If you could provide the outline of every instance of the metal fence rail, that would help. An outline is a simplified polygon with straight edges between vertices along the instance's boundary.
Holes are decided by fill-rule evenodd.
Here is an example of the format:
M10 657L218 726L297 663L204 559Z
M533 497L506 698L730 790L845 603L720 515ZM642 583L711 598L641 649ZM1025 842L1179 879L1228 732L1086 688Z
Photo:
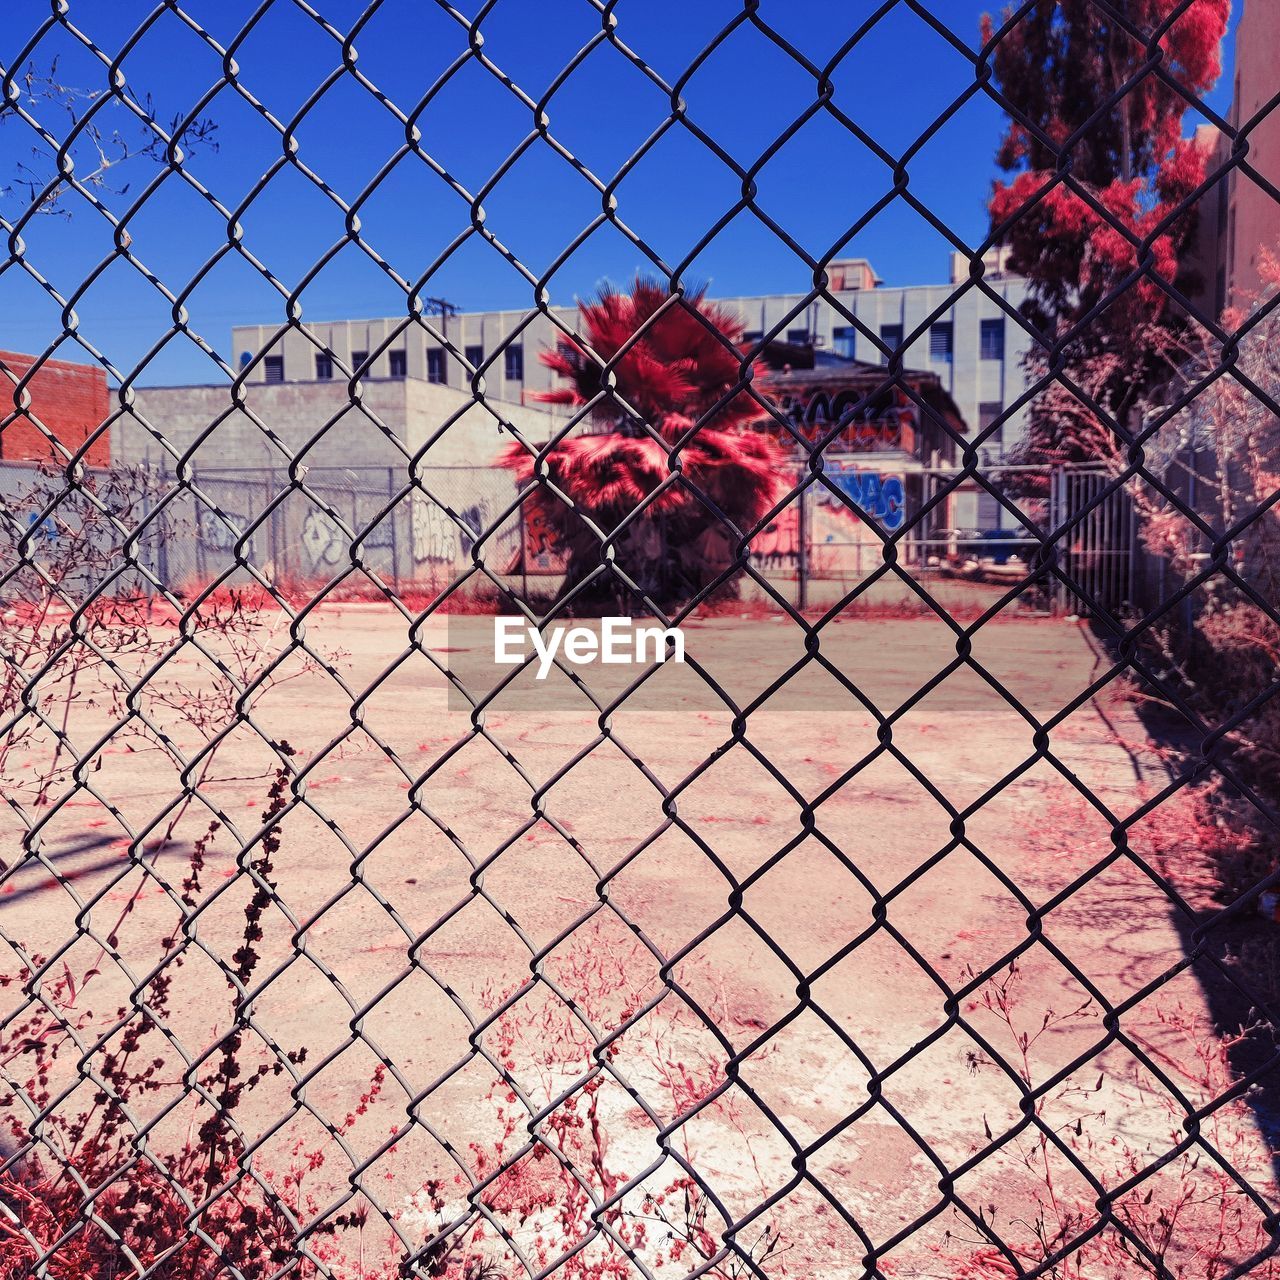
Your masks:
M672 70L660 71L626 43L615 0L583 0L599 27L541 93L498 65L483 38L504 7L433 4L460 33L457 60L409 101L376 83L358 57L362 29L386 6L375 0L349 25L304 0L266 0L240 21L181 0L137 7L137 27L106 48L91 35L100 6L55 0L46 15L4 35L4 122L52 159L50 178L0 215L9 246L0 280L21 281L57 307L60 330L34 366L74 352L108 370L113 405L97 436L129 426L154 442L151 465L127 477L64 445L31 405L32 376L10 371L1 430L35 419L56 460L38 480L4 486L2 751L15 770L43 750L53 771L15 775L0 855L0 1047L0 1275L118 1277L434 1276L450 1280L817 1275L820 1262L770 1225L795 1195L849 1242L824 1274L889 1278L912 1240L939 1249L944 1214L974 1235L966 1276L1066 1276L1089 1243L1111 1238L1138 1275L1175 1276L1131 1212L1179 1159L1214 1174L1221 1203L1257 1226L1248 1246L1183 1280L1269 1275L1280 1244L1280 1204L1213 1139L1213 1120L1273 1079L1280 1057L1269 1044L1217 1088L1198 1092L1128 1026L1141 1004L1203 971L1270 1022L1273 1005L1221 960L1220 941L1280 871L1207 916L1134 848L1135 829L1213 773L1276 829L1269 801L1224 745L1229 732L1272 705L1275 679L1211 724L1142 643L1213 579L1280 624L1280 611L1233 554L1274 513L1265 505L1216 524L1148 465L1144 444L1208 386L1196 380L1139 430L1105 419L1119 443L1113 465L1052 467L1041 507L1018 495L912 387L895 355L882 375L955 448L956 464L932 468L902 518L870 515L826 445L792 431L749 371L677 444L636 411L627 429L670 461L683 455L736 395L750 396L794 448L783 496L751 527L728 527L724 569L668 611L632 578L623 527L599 529L595 579L667 625L691 619L730 582L768 605L800 638L800 662L746 704L704 672L727 717L728 733L690 767L672 736L672 762L640 759L616 724L645 696L643 676L592 706L589 733L550 777L529 774L492 690L469 691L465 724L424 722L415 738L380 734L374 708L447 676L449 649L423 641L431 621L487 597L544 622L568 615L565 553L530 535L529 505L555 488L543 473L521 485L510 468L439 466L382 418L363 375L406 335L433 340L466 372L468 411L542 462L592 414L576 405L554 441L529 440L484 384L505 348L473 364L426 298L432 278L406 279L362 231L361 211L398 163L445 181L465 221L443 260L471 245L499 254L529 289L521 304L573 337L549 306L546 268L527 264L488 227L483 205L530 148L552 148L602 206L586 228L565 226L560 265L601 228L624 240L680 308L689 264L666 262L618 213L619 183L669 132L697 140L742 190L699 247L744 213L792 251L813 280L791 319L821 299L844 314L827 273L837 252L807 249L756 199L755 178L768 155L818 115L870 148L895 174L891 195L972 263L960 290L990 291L980 245L965 244L907 182L918 148L972 98L1007 104L991 80L991 51L1028 2L978 51L950 30L934 4L903 4L972 70L965 92L901 157L884 151L833 99L831 74L897 5L886 2L820 64L748 0ZM800 826L856 877L859 861L822 833L822 803L884 762L943 812L950 843L888 891L869 884L869 920L840 953L892 940L903 971L934 985L940 1021L890 1061L871 1062L859 1037L823 1010L820 981L839 961L794 957L742 905L765 869L742 876L687 817L689 798L730 750L744 754L799 806ZM371 469L315 460L318 441L339 449L350 423L316 420L313 440L286 443L245 397L274 343L234 365L186 313L205 273L225 257L275 293L283 336L306 338L394 460ZM317 339L305 321L295 286L254 255L244 229L267 191L298 182L346 227L338 251L360 253L405 300L400 330L353 364ZM1126 807L1054 755L1064 725L1124 675L1175 707L1200 754ZM912 710L956 672L976 677L1034 739L1034 753L972 802L952 803L899 745ZM1186 948L1123 999L1102 987L1058 935L1050 913L1120 865L1136 868L1186 930ZM1039 768L1060 782L1111 846L1085 877L1036 902L977 843L983 808ZM1108 1182L1041 1109L1108 1049L1123 1050L1170 1103L1175 1132L1166 1150ZM741 34L763 40L813 92L763 157L735 156L689 113L681 93L694 69ZM964 854L1026 913L1023 935L984 956L963 980L941 973L898 925L904 897L950 853ZM955 656L886 714L821 649L840 614L890 587L946 630ZM1048 957L1100 1011L1096 1045L1031 1081L1011 1049L982 1036L971 1010L1035 957ZM762 706L789 680L820 667L872 727L869 751L813 800L755 738ZM1065 707L1034 709L975 656L975 645L1008 607L1087 615L1108 656ZM546 103L598 52L610 54L670 105L660 126L613 176L595 174L552 129ZM276 455L270 468L209 464L199 450L221 419L182 441L138 407L138 382L172 338L199 343L225 379L225 415L240 411ZM1013 1114L987 1118L965 1158L942 1158L895 1103L897 1085L953 1030L1014 1090ZM834 1131L803 1132L752 1083L756 1063L805 1019L866 1073ZM723 911L693 937L662 937L635 916L619 886L637 856L667 832L685 837L725 878ZM476 192L452 175L418 122L461 73L481 77L528 118L528 134ZM828 1146L871 1114L910 1144L920 1207L889 1235L868 1230L866 1206L819 1169ZM971 1190L1024 1138L1090 1206L1027 1259ZM709 936L739 925L789 976L795 1002L732 1040L688 965ZM296 136L339 82L395 127L403 142L350 201L306 165ZM660 828L615 858L593 861L592 833L560 824L547 797L578 784L608 808L610 789L588 772L599 750L640 771L658 799ZM138 368L119 368L76 309L108 266L142 274L173 323ZM734 1200L692 1146L677 1141L721 1105L742 1105L781 1143L779 1184ZM288 8L332 54L332 77L287 112L240 67L267 12ZM165 180L226 223L226 243L187 280L152 269L139 219ZM405 648L369 682L353 684L319 639L326 604L357 597L380 601L405 619ZM221 95L234 100L279 153L245 190L211 190L186 150ZM501 859L550 832L586 881L540 931L503 904ZM217 78L168 125L151 114L130 65L159 23L175 23ZM118 206L69 156L113 107L142 129L157 170ZM103 223L110 243L104 262L72 280L40 255L33 221L56 193ZM26 69L55 38L92 80L93 95L54 134L22 85ZM499 835L483 828L499 801L479 787L456 814L437 812L448 777L497 757L527 791L525 819ZM1138 491L1195 528L1204 558L1175 579L1146 572ZM662 1084L627 1055L664 1009L715 1059L705 1081L680 1080L672 1052ZM406 908L419 876L380 881L379 857L415 848L464 864L465 896ZM596 964L615 929L646 980L588 996L562 961L567 939ZM989 557L946 519L948 498L966 484L993 498L1011 538ZM403 791L396 819L353 803L340 823L320 800L367 746L369 788ZM395 936L371 979L324 939L348 910ZM272 726L280 698L312 698L331 747L309 759ZM616 1179L590 1136L608 1110L646 1140L647 1159ZM1165 5L1151 30L1134 28L1129 6L1093 1L1147 51L1146 75L1168 77L1158 42L1191 0ZM1196 196L1233 170L1278 196L1249 160L1249 131L1197 102L1232 145ZM245 801L211 764L223 748L253 756L268 793ZM141 734L173 762L173 794L147 793L128 735ZM964 623L940 602L967 562L991 589ZM507 987L446 964L468 945L507 962ZM1197 315L1219 346L1214 378L1241 378L1238 336ZM332 838L348 870L331 894L306 851ZM427 1007L412 1066L384 1038ZM404 1206L404 1177L440 1158L454 1181L428 1176ZM862 541L820 531L831 511L858 516ZM493 1081L484 1116L456 1101L477 1078ZM1121 289L1153 276L1155 229L1138 246L1140 265ZM58 911L24 917L38 883L57 889ZM81 998L86 973L112 1006L94 1018ZM393 1258L378 1272L363 1250L379 1231ZM878 212L851 201L847 244ZM283 620L263 641L245 600ZM231 992L211 1039L207 991ZM339 1153L340 1175L318 1175L317 1145ZM552 1033L574 1049L564 1062L538 1056ZM83 808L111 832L71 833ZM1060 144L1062 182L1072 182L1070 138ZM328 1087L346 1104L332 1113L314 1100ZM163 917L158 948L138 931ZM1275 416L1266 387L1245 388Z

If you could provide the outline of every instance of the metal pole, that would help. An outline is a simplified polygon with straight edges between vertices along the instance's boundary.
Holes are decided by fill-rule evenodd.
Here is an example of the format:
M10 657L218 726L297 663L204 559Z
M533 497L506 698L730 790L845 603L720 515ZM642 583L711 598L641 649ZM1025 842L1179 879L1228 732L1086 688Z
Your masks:
M797 608L802 611L807 607L808 545L808 530L807 507L809 490L805 487L799 495L797 565Z
M146 524L152 508L151 499L152 473L149 459L145 459L140 466L137 473L140 478L142 515L141 524ZM154 594L154 589L147 575L134 572L135 581L139 581L138 586L147 597L147 617L151 617ZM146 563L154 572L157 566L152 561L153 557L145 554L145 548L139 543L137 559L138 564ZM154 537L153 531L149 536Z
M400 514L398 505L390 512L391 561L393 590L399 595L400 591L398 526ZM395 472L393 467L387 466L387 492L389 501L394 495L395 489Z
M1060 470L1053 466L1049 472L1050 489L1048 526L1051 533L1057 529L1061 510L1060 491ZM1060 612L1062 584L1057 575L1050 573L1046 583L1051 614ZM1058 570L1061 571L1061 541L1050 544L1047 554L1052 556Z
M194 464L190 464L189 481L187 486L187 496L193 511L193 530L195 542L195 573L197 589L203 589L207 584L207 560L201 523L203 508L192 499L192 491L196 484L196 476Z
M519 525L519 539L522 603L528 607L528 576L525 510L522 503L517 509Z

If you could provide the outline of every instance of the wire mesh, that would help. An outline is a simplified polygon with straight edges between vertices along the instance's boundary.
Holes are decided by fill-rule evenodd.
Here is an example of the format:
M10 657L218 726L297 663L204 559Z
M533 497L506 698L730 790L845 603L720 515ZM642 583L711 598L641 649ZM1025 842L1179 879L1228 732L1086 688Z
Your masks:
M599 27L538 95L486 51L492 3L470 17L440 2L466 47L416 101L398 101L363 70L357 48L379 0L346 29L303 0L265 0L228 40L178 0L158 4L112 49L95 44L70 0L57 0L22 43L9 34L5 119L55 159L49 180L3 221L10 251L0 276L25 277L59 308L61 331L13 386L3 428L31 421L55 459L38 473L5 469L5 757L12 776L3 868L5 1146L0 1171L0 1273L47 1276L486 1276L1063 1275L1105 1237L1138 1275L1265 1275L1280 1242L1270 1169L1240 1166L1220 1131L1280 1065L1264 1029L1212 1084L1189 1082L1159 1045L1129 1030L1149 1001L1204 973L1269 1025L1270 1003L1223 960L1222 942L1280 871L1211 912L1192 904L1138 837L1196 783L1220 774L1274 830L1275 814L1228 748L1228 735L1272 703L1275 680L1210 724L1141 642L1213 582L1280 620L1238 554L1275 502L1221 516L1178 485L1152 442L1220 379L1232 379L1271 426L1278 408L1236 334L1177 294L1219 358L1135 431L1089 404L1120 442L1118 466L1050 469L1043 505L1030 507L979 454L999 422L974 437L941 416L888 348L881 380L949 443L957 463L921 473L901 521L861 519L853 569L814 528L826 511L866 513L864 489L824 436L801 434L756 382L750 355L714 334L741 364L737 384L674 440L630 405L634 438L654 444L671 469L635 512L683 486L725 531L725 558L673 609L635 576L626 527L591 527L596 563L577 581L527 512L533 494L568 503L545 469L554 448L589 423L594 405L576 406L540 441L486 384L535 318L586 345L548 300L547 273L527 265L488 227L483 206L530 148L550 148L597 195L601 212L564 241L557 266L603 227L623 238L681 308L688 261L745 213L797 257L813 285L763 346L821 301L872 342L828 278L839 248L815 255L757 200L758 172L812 117L825 116L878 155L897 175L890 195L852 220L844 246L893 200L911 209L972 265L953 293L981 292L1038 342L1042 337L983 280L986 244L965 244L909 185L913 155L975 97L1012 111L991 78L991 53L1028 3L975 52L926 3L885 4L820 65L746 1L671 77L627 45L615 0L585 0ZM698 668L724 715L722 739L679 725L637 752L627 729L649 673L594 701L585 736L568 732L561 761L528 766L529 731L504 732L501 689L466 690L462 719L411 705L424 682L457 685L436 620L495 601L546 624L567 617L592 581L665 625L688 622L729 583L748 591L797 636L800 651L749 698ZM360 212L402 162L445 181L467 221L441 261L478 240L526 282L528 310L479 366L450 336L448 316L366 238ZM298 181L342 219L340 250L361 253L405 299L404 318L359 356L325 347L303 319L299 298L323 259L292 287L248 248L244 227L275 183ZM898 6L908 10L968 63L972 83L912 146L890 155L835 103L833 71ZM697 139L742 191L684 262L668 262L622 219L616 192L628 173L671 131ZM734 156L686 107L688 79L740 33L768 42L813 94L756 158ZM955 676L974 677L1033 744L962 803L935 784L908 746L912 713ZM611 177L593 173L551 127L549 101L599 51L620 59L669 105L660 126ZM1140 794L1064 750L1079 713L1125 676L1176 707L1194 748ZM1107 848L1046 893L1033 892L984 850L983 817L1043 770L1077 808L1059 819L1098 829ZM1136 874L1185 943L1120 992L1075 952L1058 914L1121 869ZM1107 648L1065 703L1035 706L982 653L1005 608L1031 599L1089 616ZM741 394L791 448L783 493L760 520L738 527L681 466L718 411ZM837 620L888 586L941 629L947 655L883 709L838 655ZM807 841L867 897L867 912L830 955L800 955L754 906L760 885ZM1168 1106L1166 1139L1116 1173L1056 1109L1107 1052L1119 1052ZM829 819L831 798L887 769L942 816L932 854L876 882ZM523 141L474 191L446 170L418 122L463 73L490 78L529 120ZM912 897L947 858L963 858L1021 918L959 973L908 927ZM769 750L769 699L816 674L869 725L866 749L813 788ZM359 89L405 139L353 200L306 166L297 135L338 82ZM796 818L796 836L744 871L692 813L722 760L743 758ZM884 945L898 957L889 988L924 982L937 1019L885 1053L826 1005L845 960ZM233 367L191 323L186 303L222 259L235 259L277 294L283 320L246 362ZM1097 1014L1083 1050L1027 1067L1035 1026L1001 1043L982 1017L1007 1009L1015 974L1050 965ZM237 65L269 11L291 7L331 46L333 74L286 117ZM466 374L466 401L419 441L394 421L371 372L407 339L428 337ZM164 180L182 184L226 224L225 244L190 280L164 279L128 229ZM137 368L117 368L75 310L100 273L117 264L142 275L173 321ZM939 568L966 535L948 526L945 504L972 485L999 506L1016 540L984 567L995 588L966 622L943 605ZM184 149L221 94L243 103L280 152L239 198L205 187ZM952 1085L934 1051L955 1035L1008 1092L1008 1114L974 1117L967 1149L936 1142L908 1094ZM177 22L217 71L213 84L167 127L130 82L130 56L159 22ZM41 365L76 351L108 372L112 411L88 443L69 448L39 415L30 390ZM676 837L720 877L711 912L681 932L675 902L639 911L624 886L649 849ZM160 169L120 210L69 159L110 106L136 120ZM333 374L337 398L290 439L252 393L283 339L302 339ZM1189 1169L1201 1210L1243 1223L1237 1250L1174 1263L1156 1240L1193 1226L1144 1222L1141 1209L1173 1169ZM215 410L178 431L138 382L173 339L196 343L223 374ZM89 61L97 94L55 135L23 93L23 71L55 35ZM26 248L52 192L104 221L112 247L77 283ZM697 961L715 941L741 935L739 969L776 967L789 998L734 1027ZM1172 582L1141 568L1136 488L1192 529L1201 559ZM430 448L464 418L535 459L527 485L506 468L435 464ZM601 759L648 787L648 816L620 834L562 818L556 796L578 785L598 808L622 799ZM1080 1210L1028 1245L988 1202L1027 1212L1027 1171L1076 1188ZM402 647L387 654L359 620L331 638L326 606L356 599L393 611ZM1195 196L1232 171L1279 197L1248 156L1250 131L1197 104L1232 145ZM819 1046L783 1094L760 1085L760 1070L800 1027ZM93 443L129 432L149 440L146 465L126 473L92 464ZM210 464L202 450L234 416L246 459ZM386 450L379 465L346 465L342 453L358 432ZM826 1089L838 1118L806 1123L795 1098ZM1149 54L1144 74L1170 79L1159 47L1158 29L1132 32ZM1159 281L1154 230L1137 245L1140 278ZM324 747L299 752L287 700ZM630 1163L617 1172L599 1134L611 1128ZM1065 375L1059 363L1026 388L1024 404ZM549 864L520 862L528 842L558 850ZM169 761L167 774L134 757L142 742ZM945 1251L958 1230L973 1237L962 1263ZM643 330L601 365L607 383ZM902 1209L891 1226L875 1213L877 1194ZM1133 231L1077 188L1127 242ZM1062 182L1071 185L1070 138L1060 144ZM429 866L451 872L428 893Z

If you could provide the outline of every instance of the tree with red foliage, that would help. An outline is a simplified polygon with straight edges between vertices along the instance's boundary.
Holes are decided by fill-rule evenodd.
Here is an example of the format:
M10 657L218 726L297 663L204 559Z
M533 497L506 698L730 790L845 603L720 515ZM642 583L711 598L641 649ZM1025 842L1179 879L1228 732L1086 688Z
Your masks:
M1222 0L1040 0L998 37L991 54L995 80L1012 118L996 159L1010 180L995 182L990 207L992 223L1011 250L1010 268L1028 277L1031 296L1024 313L1048 342L1063 341L1064 370L1098 402L1102 415L1072 397L1076 411L1064 414L1052 395L1031 409L1027 456L1036 461L1096 460L1115 444L1108 418L1126 428L1141 397L1169 373L1169 337L1187 326L1187 316L1164 286L1186 293L1193 281L1183 252L1194 229L1194 207L1181 208L1205 176L1204 155L1181 130L1188 103L1175 88L1201 95L1217 80L1230 3ZM1050 365L1040 349L1031 356L1032 374L1042 375ZM984 41L998 35L990 15L983 19Z
M638 277L628 293L605 286L596 300L582 305L582 341L565 338L540 358L568 384L538 396L545 402L587 408L594 431L556 441L539 460L522 445L511 445L500 458L526 487L540 477L525 503L543 517L569 555L564 591L586 584L574 599L575 608L617 603L632 592L606 567L605 538L611 539L613 564L639 587L639 594L664 609L704 590L737 560L736 544L776 503L783 483L781 451L767 435L747 429L751 419L763 416L758 401L744 389L741 322L705 298L705 290L676 296L654 280Z

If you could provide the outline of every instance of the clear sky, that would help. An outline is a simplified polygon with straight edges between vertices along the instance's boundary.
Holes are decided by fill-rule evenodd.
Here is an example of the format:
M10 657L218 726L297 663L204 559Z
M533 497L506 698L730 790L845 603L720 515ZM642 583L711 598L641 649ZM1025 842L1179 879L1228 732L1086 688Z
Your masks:
M671 130L616 186L618 217L672 266L693 255L683 273L721 295L805 290L810 268L758 218L743 212L698 253L697 242L740 198L740 180L687 129ZM901 1L845 56L834 73L835 103L889 154L900 156L975 83L971 64ZM815 258L827 254L892 187L892 168L824 112L788 140L757 177L760 207ZM683 90L689 118L749 168L814 100L816 82L762 32L748 24L736 30L694 73ZM668 98L617 51L605 44L594 50L544 105L553 137L606 184L669 113ZM482 200L487 226L534 275L542 275L600 212L600 195L566 160L539 139ZM472 60L440 90L417 118L422 148L461 186L475 195L530 132L533 115L499 79ZM416 155L409 154L360 205L361 236L403 277L416 282L471 225L468 203ZM980 242L1002 117L982 94L970 98L909 160L910 191L967 244ZM466 29L436 0L384 0L354 38L359 70L408 115L467 46ZM350 204L404 144L404 129L367 89L345 73L296 125L297 159ZM340 45L297 0L276 0L235 53L239 82L278 120L288 124L341 61ZM484 54L534 101L542 99L566 64L602 30L590 0L495 0L483 19ZM290 290L345 236L343 212L312 182L287 165L240 215L244 248ZM128 222L132 251L149 271L179 293L227 243L226 220L181 177L169 173ZM135 266L117 260L74 306L83 333L118 369L128 374L170 328L169 305ZM741 0L616 0L617 36L669 84L682 76L710 39L742 10ZM221 59L171 12L164 12L121 63L133 93L151 97L162 122L191 110L222 75ZM186 167L199 183L235 210L282 153L281 138L244 97L224 86L206 107L220 146L195 150ZM64 296L70 296L113 250L109 224L74 193L61 206L72 216L37 216L21 230L27 261ZM283 320L284 301L255 268L232 252L214 264L187 302L191 326L230 364L230 326ZM868 257L889 285L945 281L950 242L902 200L895 200L842 248L843 255ZM370 257L348 243L302 292L303 320L405 314L405 294ZM532 286L492 247L473 234L436 268L424 289L467 310L529 307ZM824 64L882 4L866 0L760 0L759 17L814 62ZM42 286L12 261L0 273L0 346L40 352L62 332L60 310ZM552 302L566 303L647 264L640 250L607 225L574 251L548 280ZM69 20L112 58L157 6L152 0L70 0ZM67 86L101 87L107 72L67 31L53 29L28 60ZM220 370L194 343L179 335L150 361L141 383L220 381ZM262 4L256 0L181 0L181 9L225 48ZM0 61L10 67L50 12L49 0L4 0ZM101 197L118 215L131 207L160 171L143 156L114 171ZM975 50L983 5L972 0L930 0L929 11ZM8 175L30 156L38 137L19 119L0 126L0 164ZM349 32L369 6L357 0L310 0L336 30ZM28 108L54 133L65 133L67 117L46 101ZM0 211L12 222L26 205L20 191L0 200ZM114 111L103 128L138 137L124 112ZM1229 69L1208 101L1225 113L1231 80ZM96 164L90 146L71 152L81 173ZM479 13L481 0L455 0L467 19ZM68 343L59 355L87 358Z

